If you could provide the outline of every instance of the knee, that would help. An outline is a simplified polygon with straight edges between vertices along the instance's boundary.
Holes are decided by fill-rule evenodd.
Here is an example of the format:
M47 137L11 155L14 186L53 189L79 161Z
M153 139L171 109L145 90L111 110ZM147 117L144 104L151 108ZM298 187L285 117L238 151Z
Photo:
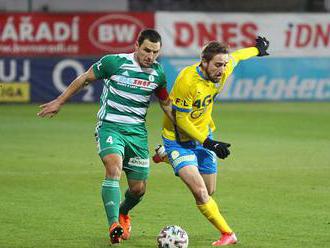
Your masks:
M209 194L206 188L204 187L198 187L195 192L194 194L196 201L197 204L202 204L206 203L209 199Z
M106 156L106 157L102 159L103 163L105 167L106 173L106 177L115 178L120 179L122 169L122 165L120 160L114 159L109 156Z
M129 190L133 195L137 197L141 197L145 194L146 188L146 184L144 183L140 183L133 185Z

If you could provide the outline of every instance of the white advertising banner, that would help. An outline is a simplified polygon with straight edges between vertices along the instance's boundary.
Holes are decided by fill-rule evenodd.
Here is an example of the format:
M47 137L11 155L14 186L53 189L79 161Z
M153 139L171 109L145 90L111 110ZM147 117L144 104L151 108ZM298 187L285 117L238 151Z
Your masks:
M163 44L162 54L166 56L198 56L201 48L205 43L211 40L217 40L227 42L233 50L240 48L254 45L255 38L259 35L265 37L270 41L271 45L269 50L272 56L281 57L299 57L303 56L322 57L330 57L330 14L288 14L280 13L276 14L234 13L235 14L221 13L191 12L156 12L156 28L162 34Z

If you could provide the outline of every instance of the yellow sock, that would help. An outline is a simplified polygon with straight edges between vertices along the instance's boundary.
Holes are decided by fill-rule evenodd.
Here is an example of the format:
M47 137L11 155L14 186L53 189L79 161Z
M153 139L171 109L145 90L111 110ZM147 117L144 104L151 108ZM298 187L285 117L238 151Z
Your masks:
M231 229L221 214L218 208L217 204L213 199L211 196L209 200L207 203L201 205L197 205L197 206L201 212L221 233L232 233L232 231Z

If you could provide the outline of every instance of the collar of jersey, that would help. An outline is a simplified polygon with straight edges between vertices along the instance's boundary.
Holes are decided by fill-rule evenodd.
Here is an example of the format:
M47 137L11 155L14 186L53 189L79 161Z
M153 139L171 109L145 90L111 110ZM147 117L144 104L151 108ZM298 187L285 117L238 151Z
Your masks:
M196 70L200 77L201 77L205 80L208 81L208 80L203 74L199 67L200 66L196 66Z

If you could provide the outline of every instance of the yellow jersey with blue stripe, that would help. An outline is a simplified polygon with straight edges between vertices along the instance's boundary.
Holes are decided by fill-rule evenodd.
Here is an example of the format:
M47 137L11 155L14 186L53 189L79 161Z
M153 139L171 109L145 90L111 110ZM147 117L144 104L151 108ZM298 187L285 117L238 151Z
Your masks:
M220 93L224 86L228 77L229 77L240 60L244 60L257 55L258 51L256 47L251 47L238 50L230 54L229 60L224 72L218 83L215 83L204 78L202 73L199 68L199 63L184 68L179 74L173 86L170 97L175 114L180 114L185 116L185 123L174 125L166 115L163 122L163 127L162 134L164 138L171 140L175 140L182 142L193 140L197 140L201 143L206 139L210 132L215 130L215 126L211 116L214 100L218 93ZM189 136L187 133L194 133L194 137ZM192 132L188 132L190 128Z

